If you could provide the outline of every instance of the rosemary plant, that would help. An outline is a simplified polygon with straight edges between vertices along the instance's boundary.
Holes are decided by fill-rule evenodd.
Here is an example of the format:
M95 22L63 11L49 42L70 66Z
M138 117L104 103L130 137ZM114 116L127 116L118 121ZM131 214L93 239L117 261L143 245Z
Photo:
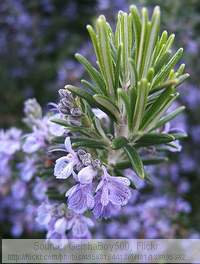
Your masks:
M169 35L166 31L160 34L160 8L156 6L150 19L146 8L141 9L141 14L135 6L131 6L129 14L121 11L118 13L116 27L114 32L104 16L100 16L97 20L95 30L91 25L87 26L93 45L96 58L96 67L91 64L85 57L79 54L74 55L84 67L90 79L81 81L81 87L76 87L72 85L66 85L64 89L59 90L60 102L55 106L61 116L51 120L67 130L67 136L63 139L65 143L61 145L52 146L51 151L64 151L68 154L56 159L54 170L55 178L63 180L73 176L65 182L69 188L66 194L68 207L64 218L50 231L65 234L68 225L69 211L77 232L77 226L84 225L85 234L75 234L76 237L88 237L90 222L83 214L90 209L96 218L107 218L118 212L121 207L127 204L131 196L132 190L136 188L132 176L125 173L125 169L129 169L142 179L147 181L151 180L145 169L145 165L156 164L167 160L165 151L180 151L179 139L186 137L185 133L170 127L169 122L184 110L184 106L179 107L172 111L170 107L179 95L177 88L189 75L184 72L185 64L178 65L183 53L182 47L174 53L171 50L174 39L174 34ZM38 213L43 215L45 210L42 206Z
M76 106L80 111L80 124L73 125L67 120L52 120L66 127L72 134L71 138L72 146L84 148L111 170L116 170L132 167L139 177L145 178L144 165L158 163L165 160L163 152L164 146L175 148L174 142L178 139L185 137L184 133L165 132L165 125L183 111L185 107L181 106L174 110L166 112L179 95L176 88L190 75L184 72L185 64L181 64L178 68L175 68L184 53L182 47L173 54L172 49L175 34L169 35L166 30L160 34L160 8L156 6L150 20L147 8L142 9L141 14L135 6L131 6L129 14L119 11L114 32L102 14L98 19L94 28L88 24L87 29L91 38L96 56L96 68L86 58L79 54L74 55L85 68L90 78L89 80L81 80L82 86L78 87L66 84L65 91L73 95ZM104 120L92 111L99 108L106 115ZM144 150L154 149L152 157L145 159Z

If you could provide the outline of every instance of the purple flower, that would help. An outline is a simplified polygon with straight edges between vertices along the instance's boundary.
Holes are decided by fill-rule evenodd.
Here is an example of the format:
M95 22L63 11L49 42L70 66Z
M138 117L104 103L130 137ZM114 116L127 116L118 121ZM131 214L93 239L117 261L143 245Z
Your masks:
M34 185L33 190L33 194L36 199L40 201L44 200L46 196L46 193L48 185L47 185L46 181L42 180L38 177L37 177L35 182Z
M38 129L34 129L34 132L31 133L26 136L25 141L23 145L23 151L26 153L32 153L37 151L41 148L45 146L45 141L44 132L43 132Z
M74 152L71 146L71 142L69 137L68 136L65 140L65 146L66 150L69 154L56 160L56 163L54 169L54 175L59 179L66 179L71 175L75 175L74 168L75 166L80 165L80 162L78 157L75 151Z
M51 220L52 215L53 207L52 205L46 202L43 202L38 208L36 220L39 224L45 226L46 228Z
M60 248L62 248L60 249L64 248L68 241L66 236L65 234L61 234L51 230L47 232L47 241L49 241L55 246L53 247Z
M84 212L88 209L92 209L94 206L94 199L92 193L92 185L90 184L78 184L74 186L69 190L67 191L66 196L67 198L68 196L68 208L79 214L83 213Z
M0 130L0 153L2 153L5 155L13 155L16 151L20 150L20 142L21 132L20 130L15 128L10 128L12 129L6 130L8 131Z
M0 153L0 186L1 186L9 180L11 176L11 168L9 163L10 159L10 157L4 154Z
M190 204L186 201L180 198L178 198L176 202L176 210L179 212L190 213L192 209Z
M53 122L51 120L55 118L56 119L62 119L62 115L60 114L56 114L54 115L49 118L48 118L47 122L50 134L54 136L58 136L58 137L63 135L66 130L64 127Z
M25 197L27 191L26 186L26 185L23 181L19 180L17 180L12 186L12 194L15 199L21 199Z
M35 119L41 119L42 117L42 111L41 107L35 98L29 98L31 99L27 99L24 104L24 112L26 116L26 117L24 121L28 124L31 122L31 124L34 120Z
M26 157L25 156L25 161L19 164L18 166L20 170L20 175L21 179L28 182L28 180L29 182L35 173L36 171L35 163L35 159L34 158Z
M105 167L103 165L103 174L102 179L97 187L96 192L97 192L95 196L95 206L93 212L96 218L97 217L105 217L103 218L109 217L112 215L112 211L120 209L122 205L123 206L126 205L131 196L131 193L128 187L130 185L130 181L127 178L123 177L114 177L109 175Z
M116 213L118 213L121 207L119 205L115 205L110 202L105 206L101 203L102 194L101 192L97 192L94 199L95 201L95 205L93 209L93 213L96 218L109 218L115 214Z
M72 234L73 238L90 238L91 236L90 232L88 227L93 227L94 225L93 221L89 218L86 217L82 215L77 214L73 214L75 215L68 221L67 227L68 231L70 229L72 229Z

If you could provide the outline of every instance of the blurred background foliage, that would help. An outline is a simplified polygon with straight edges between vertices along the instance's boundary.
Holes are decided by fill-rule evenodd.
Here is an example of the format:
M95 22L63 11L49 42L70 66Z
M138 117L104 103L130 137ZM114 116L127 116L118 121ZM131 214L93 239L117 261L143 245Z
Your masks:
M80 77L84 74L83 69L75 60L73 54L78 51L90 57L93 51L88 43L88 36L85 27L87 23L92 23L98 14L102 13L106 15L109 21L114 21L114 16L119 9L127 10L130 3L151 8L156 5L160 5L162 14L162 29L167 29L168 32L176 34L175 46L183 46L185 51L184 60L187 70L191 76L188 82L180 88L181 95L180 100L188 107L181 122L188 132L189 138L185 140L182 153L175 156L171 168L161 167L166 173L179 174L190 182L190 191L185 194L185 198L190 202L192 210L185 224L200 231L199 191L200 187L200 119L199 115L200 111L200 65L199 61L200 49L200 1L196 0L131 0L118 0L114 1L108 0L36 0L32 1L18 0L8 0L0 2L0 111L0 126L5 128L14 125L20 126L24 99L35 96L44 108L49 101L55 101L57 97L57 90L67 83L76 83Z

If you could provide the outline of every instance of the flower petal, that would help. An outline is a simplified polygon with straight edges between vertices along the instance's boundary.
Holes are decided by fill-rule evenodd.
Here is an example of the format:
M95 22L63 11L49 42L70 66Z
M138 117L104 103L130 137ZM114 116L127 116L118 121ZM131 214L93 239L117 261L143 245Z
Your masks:
M86 237L89 231L87 226L84 220L83 222L81 218L78 218L75 222L72 229L73 236L77 238L82 238Z
M91 209L94 207L94 198L91 194L87 194L87 206L90 210Z
M125 177L117 177L109 176L113 179L111 180L118 182L120 184L122 184L128 186L130 185L130 180Z
M61 218L59 218L55 223L54 228L56 232L60 234L64 234L66 230L67 224L67 222L65 218L63 217Z
M127 204L129 199L130 199L131 195L131 193L128 187L118 183L116 184L113 182L109 184L109 188L110 192L109 195L109 199L113 204L122 206Z
M75 153L74 152L72 149L70 137L66 137L64 144L67 151L67 152L71 153Z
M101 202L103 206L106 206L109 202L109 193L107 185L104 185L102 191L101 198Z
M68 199L68 208L73 210L75 212L81 214L87 210L87 192L84 191L86 190L79 185L78 185L75 191L71 194L70 195Z
M78 187L78 185L76 185L74 186L67 191L65 195L67 197L71 196L76 190Z
M93 168L92 166L89 166L85 167L79 171L78 175L78 179L81 184L90 184L95 176L97 175L97 173Z
M69 162L68 164L67 157L62 157L58 159L57 158L56 163L54 169L54 176L55 174L56 178L61 179L65 179L69 177L72 174L73 170L74 164L73 162Z

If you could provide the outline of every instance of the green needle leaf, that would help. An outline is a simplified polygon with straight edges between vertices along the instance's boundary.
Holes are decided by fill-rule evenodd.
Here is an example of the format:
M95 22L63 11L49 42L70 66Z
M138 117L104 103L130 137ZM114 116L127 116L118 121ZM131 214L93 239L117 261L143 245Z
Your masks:
M148 93L148 89L149 87L146 79L142 79L141 82L138 83L137 94L136 104L135 107L132 124L134 132L137 133L138 130L142 121L143 115L144 115L144 111L146 106Z
M142 159L142 163L146 166L151 165L155 165L165 162L169 161L168 160L168 158L164 157L154 157L147 159L148 158ZM112 165L117 169L122 169L131 168L132 166L131 162L128 160L123 160L125 161L118 162L115 164Z
M156 75L153 81L152 86L153 87L154 87L160 83L161 81L166 79L169 74L171 69L178 63L181 58L183 53L183 49L181 47L174 55L167 64L167 65L163 67L158 75Z
M150 133L143 136L137 141L136 142L135 146L138 147L145 147L147 146L156 145L168 143L175 140L175 138L174 136L169 134L154 133Z
M129 159L131 163L133 168L136 173L140 178L144 179L145 175L143 164L141 159L140 158L140 157L135 148L131 147L128 143L127 145L123 147L123 148Z
M109 99L105 96L99 95L94 95L93 97L96 102L100 105L103 106L104 109L107 109L107 112L111 113L114 117L115 115L116 120L119 120L119 110L117 106Z
M114 95L114 72L112 59L110 42L109 31L106 21L106 20L104 16L100 16L97 21L97 30L99 42L99 47L102 64L101 67L102 75L103 73L107 86L107 92L111 94L112 95Z
M72 142L72 146L75 147L81 147L92 148L97 149L95 148L101 149L105 149L106 147L106 145L104 141L100 139L98 140L91 139L89 138L75 138L71 137Z
M76 59L82 64L83 64L88 73L91 78L95 83L98 87L98 91L96 92L100 91L105 94L106 94L106 90L104 81L101 76L99 72L92 66L88 60L81 55L77 53L78 54L75 54Z
M154 130L158 128L163 126L164 125L168 122L175 118L178 115L185 110L185 106L180 106L182 107L179 107L175 110L161 118L159 122L157 123L155 127L152 128L152 130Z
M167 109L172 102L177 98L178 94L174 94L172 93L173 89L170 88L165 90L151 106L151 107L147 109L142 122L140 129L141 133L143 131L149 131L153 126L154 128L161 116Z

